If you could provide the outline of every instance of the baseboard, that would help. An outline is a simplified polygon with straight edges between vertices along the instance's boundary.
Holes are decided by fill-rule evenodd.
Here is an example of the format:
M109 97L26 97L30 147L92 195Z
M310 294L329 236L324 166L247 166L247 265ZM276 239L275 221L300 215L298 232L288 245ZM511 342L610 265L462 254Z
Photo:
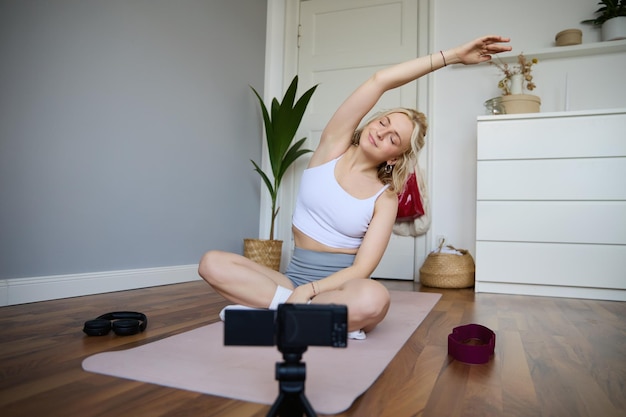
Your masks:
M114 271L80 274L8 279L0 280L0 306L12 305L66 298L126 290L179 283L192 281L200 279L197 272L197 264L176 266Z
M618 301L626 301L626 290L622 289L589 288L577 287L572 287L545 285L539 285L506 283L481 282L476 281L475 288L475 292L522 295L539 296L588 299Z

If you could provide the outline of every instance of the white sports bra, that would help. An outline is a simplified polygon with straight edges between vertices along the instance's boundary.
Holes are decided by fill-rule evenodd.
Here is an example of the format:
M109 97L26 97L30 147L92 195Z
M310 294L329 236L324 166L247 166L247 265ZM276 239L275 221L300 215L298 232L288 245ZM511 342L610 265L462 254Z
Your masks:
M336 180L334 170L340 157L319 166L306 169L303 173L293 216L293 225L309 237L329 247L345 249L355 249L359 247L371 221L376 200L390 185L384 185L374 196L364 199L357 199L345 191Z

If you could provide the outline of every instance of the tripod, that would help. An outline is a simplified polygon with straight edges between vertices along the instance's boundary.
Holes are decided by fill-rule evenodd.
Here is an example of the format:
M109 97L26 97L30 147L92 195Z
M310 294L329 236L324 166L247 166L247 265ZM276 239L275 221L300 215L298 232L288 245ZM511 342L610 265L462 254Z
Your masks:
M318 417L304 394L304 384L306 376L306 367L305 363L301 362L302 354L307 348L293 348L289 351L282 351L284 362L280 362L276 363L276 378L279 382L279 394L266 417L302 417L303 413L308 417Z

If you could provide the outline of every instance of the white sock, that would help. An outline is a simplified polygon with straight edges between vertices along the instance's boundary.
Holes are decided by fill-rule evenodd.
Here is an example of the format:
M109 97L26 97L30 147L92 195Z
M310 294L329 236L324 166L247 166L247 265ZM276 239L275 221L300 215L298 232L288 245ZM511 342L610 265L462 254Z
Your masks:
M259 309L242 305L229 305L225 307L220 311L219 316L222 321L225 321L225 311L228 310L261 310Z
M283 304L289 297L293 291L281 286L277 286L277 288L273 298L268 308L268 309L272 310L276 310L279 304ZM246 306L242 305L229 305L220 310L219 316L222 321L225 321L225 310L259 310L261 309Z
M283 304L292 295L293 291L287 288L281 286L277 286L277 288L273 298L268 308L271 310L276 310L279 304Z
M367 337L364 331L362 330L358 330L356 331L348 332L348 339L359 340L363 340Z

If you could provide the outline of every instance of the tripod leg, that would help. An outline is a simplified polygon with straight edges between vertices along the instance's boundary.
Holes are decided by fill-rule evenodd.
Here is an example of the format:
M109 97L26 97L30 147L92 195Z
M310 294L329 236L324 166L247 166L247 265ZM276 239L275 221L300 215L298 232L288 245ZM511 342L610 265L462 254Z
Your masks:
M302 391L299 395L291 394L286 394L281 392L272 406L266 417L301 417L303 413L308 417L317 417L317 415L306 397Z
M299 397L300 401L301 404L304 410L305 415L308 417L317 417L317 416L311 405L308 400L304 394L305 393L300 393Z
M281 406L285 398L285 394L281 392L273 404L270 410L267 415L267 417L277 417Z

